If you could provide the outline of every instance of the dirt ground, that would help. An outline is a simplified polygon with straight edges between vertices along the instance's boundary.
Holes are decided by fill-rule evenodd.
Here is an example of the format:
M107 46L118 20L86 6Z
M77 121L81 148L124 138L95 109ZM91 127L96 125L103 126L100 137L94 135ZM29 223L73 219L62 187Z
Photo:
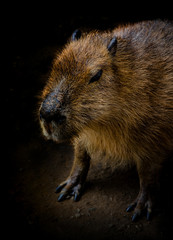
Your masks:
M161 192L158 197L159 204L156 209L152 220L147 222L144 215L137 223L131 223L131 213L126 213L125 209L130 202L135 198L138 192L138 179L135 170L117 172L112 176L105 174L99 169L90 169L84 194L79 202L73 202L71 198L63 202L57 202L57 196L54 192L57 185L67 177L71 167L73 158L73 152L71 146L67 145L56 145L50 142L45 142L37 137L28 142L19 144L13 156L16 161L13 167L14 175L10 182L10 186L8 190L10 211L8 221L10 228L10 235L12 230L14 235L22 239L29 239L36 236L43 237L47 236L47 239L150 239L155 240L170 239L170 234L172 234L172 180L168 173L170 174L170 162L164 174L163 185Z
M157 194L157 203L155 207L154 215L151 221L146 221L145 213L138 222L132 223L131 218L132 214L125 211L128 205L136 198L139 188L139 183L137 174L135 169L116 171L112 174L108 169L103 169L100 167L91 165L86 184L84 194L79 202L75 202L71 199L61 202L57 202L57 196L54 189L68 176L72 165L73 157L73 147L67 144L56 144L50 141L45 141L41 136L39 126L35 115L37 103L37 95L42 88L48 76L52 60L56 51L67 38L75 25L74 20L69 28L68 21L65 26L59 21L56 26L56 35L54 29L54 35L57 39L61 35L59 42L55 40L49 41L48 37L40 43L42 31L38 34L36 26L33 31L36 35L36 45L32 37L28 38L28 33L19 34L21 28L14 29L18 34L15 40L13 50L9 56L9 70L6 74L11 83L7 86L7 93L5 100L7 105L8 117L7 121L9 133L7 143L8 147L6 151L7 157L4 168L5 177L3 179L7 195L2 209L5 210L4 227L6 238L11 237L21 239L63 239L84 239L100 239L135 239L164 240L173 238L173 221L172 216L173 210L172 206L173 198L173 161L170 160L165 164L161 178L160 190ZM105 27L111 25L104 19ZM91 21L87 26L92 27ZM31 41L31 46L28 45L30 39ZM99 23L95 21L95 26ZM51 28L48 33L52 32Z

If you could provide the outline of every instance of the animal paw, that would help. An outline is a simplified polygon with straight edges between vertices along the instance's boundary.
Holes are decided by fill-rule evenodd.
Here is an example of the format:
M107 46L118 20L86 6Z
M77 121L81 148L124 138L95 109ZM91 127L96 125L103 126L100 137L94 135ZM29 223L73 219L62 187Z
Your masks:
M66 180L67 181L62 182L56 189L55 193L60 193L58 197L58 202L60 202L66 199L66 198L73 197L73 199L75 202L80 200L82 189L82 184L77 181L74 182L70 177Z
M144 211L145 209L146 211L146 217L148 221L151 220L152 212L152 201L149 194L144 191L143 191L141 192L140 192L136 200L131 204L127 207L126 211L129 212L133 210L134 211L133 213L132 220L133 222L137 220L141 217L141 215Z

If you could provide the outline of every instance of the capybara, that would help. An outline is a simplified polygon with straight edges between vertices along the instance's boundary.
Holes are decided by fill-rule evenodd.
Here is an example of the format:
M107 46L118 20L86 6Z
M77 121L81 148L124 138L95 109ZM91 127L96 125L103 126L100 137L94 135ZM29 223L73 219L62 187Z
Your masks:
M74 201L79 201L90 165L90 161L94 161L96 155L100 157L100 161L110 160L119 166L136 165L140 183L140 191L135 201L128 206L127 211L134 210L132 221L136 220L140 216L143 209L147 208L147 219L150 219L153 207L152 195L153 191L159 180L158 176L163 163L173 151L173 23L168 21L154 20L121 26L111 31L92 31L88 33L82 33L79 29L74 32L70 40L56 57L53 63L51 73L47 83L41 94L41 101L39 107L39 115L42 131L44 136L57 142L70 141L74 144L74 161L70 176L56 188L56 193L61 192L57 201L62 201L68 196L74 196Z

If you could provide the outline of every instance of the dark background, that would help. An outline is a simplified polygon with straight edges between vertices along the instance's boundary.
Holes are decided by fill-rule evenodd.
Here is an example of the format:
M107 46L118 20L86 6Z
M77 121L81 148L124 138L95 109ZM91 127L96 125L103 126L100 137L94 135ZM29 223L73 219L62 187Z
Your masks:
M50 3L50 4L39 5L10 3L8 7L4 9L4 14L2 24L5 31L2 37L3 43L2 47L5 52L5 78L3 82L7 88L6 103L10 105L6 108L8 116L10 114L9 122L8 126L11 133L15 130L16 121L20 121L20 127L27 122L32 122L31 116L35 107L36 99L35 97L44 85L43 79L39 81L40 75L47 73L50 69L52 61L56 51L55 48L61 48L67 41L74 30L78 28L83 29L99 29L101 30L112 29L120 24L142 21L143 20L163 19L173 20L173 5L172 1L164 2L157 2L157 4L139 1L139 3L107 3L99 3L99 6L84 2L83 5L72 3L71 5ZM27 130L32 134L33 128L28 126ZM29 98L26 108L24 101ZM28 119L26 122L22 119L25 117ZM21 99L24 95L26 99ZM11 137L16 136L15 135L11 134ZM45 52L41 52L45 48ZM51 52L52 48L55 51ZM81 16L79 13L83 13Z
M173 7L170 0L168 4L160 2L153 6L146 3L138 2L133 7L131 3L125 4L124 2L118 6L116 3L98 3L102 5L102 10L97 5L94 10L92 3L83 2L83 6L74 6L54 4L45 4L44 9L41 3L38 7L26 3L25 5L17 4L10 5L4 8L3 27L4 30L3 39L6 43L2 46L5 51L5 76L2 80L5 85L5 96L2 98L5 103L5 115L5 124L1 127L6 130L5 138L6 148L3 170L3 184L5 187L5 203L2 207L5 212L4 221L5 225L4 228L6 236L10 236L28 239L36 237L53 239L48 231L44 231L45 224L35 224L37 221L34 213L30 214L30 201L25 201L25 189L27 183L30 184L30 180L25 180L25 173L34 168L34 164L30 167L31 158L38 158L37 164L41 166L42 162L40 159L46 152L41 149L47 146L40 136L40 132L37 117L37 96L43 87L48 76L53 58L57 49L61 48L66 42L76 28L87 29L112 29L119 24L160 18L172 20L173 15L172 12ZM167 220L164 224L164 228L167 233L162 239L166 239L166 236L171 232L170 213ZM53 143L48 143L49 146L46 153L50 151L55 151L56 147ZM55 239L62 239L63 234L60 230L60 235L54 235ZM63 154L63 145L56 148ZM168 203L172 199L168 193L169 199ZM31 215L34 219L27 219ZM170 181L169 176L165 183ZM48 162L43 165L48 167ZM27 199L32 198L32 195L26 198ZM170 209L166 209L166 211L173 211ZM26 183L22 185L22 180ZM70 154L72 149L69 149ZM39 219L39 212L37 215Z

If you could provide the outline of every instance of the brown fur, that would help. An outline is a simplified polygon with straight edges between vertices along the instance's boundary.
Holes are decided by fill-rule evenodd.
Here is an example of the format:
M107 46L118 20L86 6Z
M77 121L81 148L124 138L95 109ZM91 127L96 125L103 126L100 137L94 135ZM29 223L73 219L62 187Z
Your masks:
M63 141L69 139L74 143L75 151L75 157L73 169L70 176L75 176L74 172L81 176L80 171L76 168L84 169L84 153L91 158L93 162L96 157L105 160L109 159L116 165L124 166L130 164L136 164L140 180L140 189L148 189L148 187L156 182L156 177L163 161L173 150L173 27L172 23L165 22L159 21L149 21L117 28L111 32L102 32L94 31L88 34L84 34L80 39L69 42L58 56L54 60L51 76L43 92L42 99L46 99L50 92L56 91L55 95L61 104L61 114L66 116L66 122L60 126L54 121L48 124L42 122L42 127L46 136L56 141ZM115 55L109 52L107 47L111 40L115 35L117 39L117 43ZM103 71L102 75L98 81L89 84L89 81L101 68ZM140 196L137 199L136 214L141 205ZM83 152L82 156L78 157L79 153ZM45 129L49 127L49 134Z

